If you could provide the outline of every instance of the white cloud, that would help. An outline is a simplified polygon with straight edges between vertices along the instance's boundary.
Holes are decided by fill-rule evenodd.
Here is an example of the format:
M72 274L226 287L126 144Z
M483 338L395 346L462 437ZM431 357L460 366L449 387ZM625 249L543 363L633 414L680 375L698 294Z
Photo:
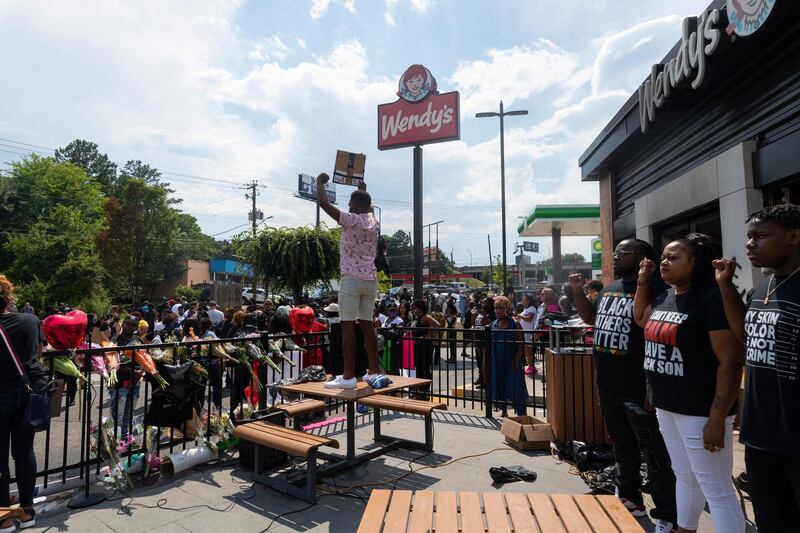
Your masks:
M305 41L302 38L298 37L297 36L296 41L298 47L305 50L306 49L306 45Z
M347 11L354 15L356 14L355 0L313 0L309 10L309 14L313 20L317 20L324 16L332 3L339 4Z
M598 53L594 61L592 87L593 93L599 93L605 90L635 87L647 76L649 70L642 70L642 62L658 62L680 37L680 26L683 18L674 14L644 21L601 39Z
M387 25L392 27L396 26L396 20L394 16L394 12L396 8L403 0L385 0L385 5L384 20ZM408 3L412 11L416 12L418 14L423 14L427 13L432 5L432 0L410 0Z
M292 51L281 39L278 35L274 35L254 44L247 56L257 61L267 61L271 60L280 61L284 61Z
M462 62L448 81L461 91L463 116L469 116L475 112L496 109L501 98L507 108L516 102L568 81L577 71L577 58L575 54L566 51L549 41L541 40L532 46L517 46L507 49L492 49L487 52L489 59Z

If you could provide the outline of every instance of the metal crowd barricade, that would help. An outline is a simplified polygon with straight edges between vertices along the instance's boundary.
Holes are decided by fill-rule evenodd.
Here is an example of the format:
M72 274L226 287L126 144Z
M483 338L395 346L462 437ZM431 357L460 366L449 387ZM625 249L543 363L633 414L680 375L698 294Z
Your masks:
M492 401L493 395L491 374L493 345L498 342L491 329L403 328L378 329L389 346L377 354L387 373L430 377L433 383L430 390L421 392L454 408L481 412L488 418L493 418L495 408L504 406L505 400ZM64 484L70 479L83 477L86 466L93 467L95 476L100 474L102 465L95 455L87 452L93 437L85 432L86 416L94 423L112 415L105 381L101 379L87 388L81 387L80 394L90 393L85 402L89 409L81 409L82 401L71 407L65 395L61 416L53 418L49 430L37 434L34 443L43 488L59 481ZM279 341L283 339L304 340L305 350L320 350L322 364L330 374L341 370L341 332L334 330L304 334L268 334L252 337L100 348L75 351L84 354L83 375L98 376L90 370L91 360L88 354L97 355L107 352L124 352L134 349L157 350L186 348L197 353L204 346L227 343L240 344L255 341ZM532 378L525 378L526 385L531 384L526 413L536 416L546 416L549 374L544 355L548 347L584 344L581 339L567 337L551 330L519 330L515 331L513 340L500 341L514 344L531 351L539 373ZM221 368L213 384L211 371L202 394L200 414L213 412L216 393L223 409L233 418L237 401L245 398L250 375L238 365L228 374L227 386ZM276 362L280 372L264 364L260 364L258 377L264 387L259 393L256 408L261 411L268 409L273 402L286 400L281 396L271 397L269 386L286 377L295 377L305 359L303 353L288 355L296 361L296 368L282 359ZM164 435L160 427L155 438L155 450L148 450L144 437L138 449L126 451L122 456L151 451L156 454L192 446L195 440L185 421L179 433L172 427ZM142 393L136 402L117 401L117 410L128 408L128 426L120 432L131 433L150 407L154 385L145 377L143 386L130 379L127 394L133 398L135 387L144 386ZM359 353L356 358L358 371L367 366L362 342L357 342ZM478 364L479 357L486 371L483 390L472 385L482 373ZM49 377L53 377L52 357L73 354L65 351L49 351L43 355L51 360ZM122 417L118 412L113 414L115 438L120 438L117 428ZM329 415L342 406L329 401L327 409ZM210 433L210 416L206 423L205 434ZM438 351L439 360L433 364Z

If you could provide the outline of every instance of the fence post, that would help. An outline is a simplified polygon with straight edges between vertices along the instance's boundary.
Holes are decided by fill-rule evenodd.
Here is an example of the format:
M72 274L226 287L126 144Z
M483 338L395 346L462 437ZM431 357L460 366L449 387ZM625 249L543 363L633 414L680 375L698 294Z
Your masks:
M492 364L492 347L493 343L491 326L483 326L488 333L484 341L484 353L483 357L484 377L484 397L485 417L489 419L493 419L493 412L492 399L493 387Z

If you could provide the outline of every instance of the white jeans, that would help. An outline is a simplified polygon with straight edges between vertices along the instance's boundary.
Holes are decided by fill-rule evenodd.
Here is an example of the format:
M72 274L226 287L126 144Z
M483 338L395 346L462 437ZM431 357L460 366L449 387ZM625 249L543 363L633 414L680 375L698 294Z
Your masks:
M690 416L657 409L658 422L672 463L672 467L676 477L676 497L678 526L695 531L698 527L699 519L707 501L709 506L714 530L719 533L743 533L745 529L744 517L732 482L733 454L733 442L732 429L734 416L727 417L725 424L725 447L720 451L712 453L704 449L703 436L703 429L709 417Z

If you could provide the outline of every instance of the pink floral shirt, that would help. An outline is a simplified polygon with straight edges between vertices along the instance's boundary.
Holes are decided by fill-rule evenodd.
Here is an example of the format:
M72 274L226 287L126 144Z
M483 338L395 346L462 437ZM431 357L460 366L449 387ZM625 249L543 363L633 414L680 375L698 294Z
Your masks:
M376 254L379 226L377 221L372 213L359 214L346 212L340 212L339 223L342 227L340 246L340 265L341 275L365 281L374 281L376 277L376 270L374 262Z

